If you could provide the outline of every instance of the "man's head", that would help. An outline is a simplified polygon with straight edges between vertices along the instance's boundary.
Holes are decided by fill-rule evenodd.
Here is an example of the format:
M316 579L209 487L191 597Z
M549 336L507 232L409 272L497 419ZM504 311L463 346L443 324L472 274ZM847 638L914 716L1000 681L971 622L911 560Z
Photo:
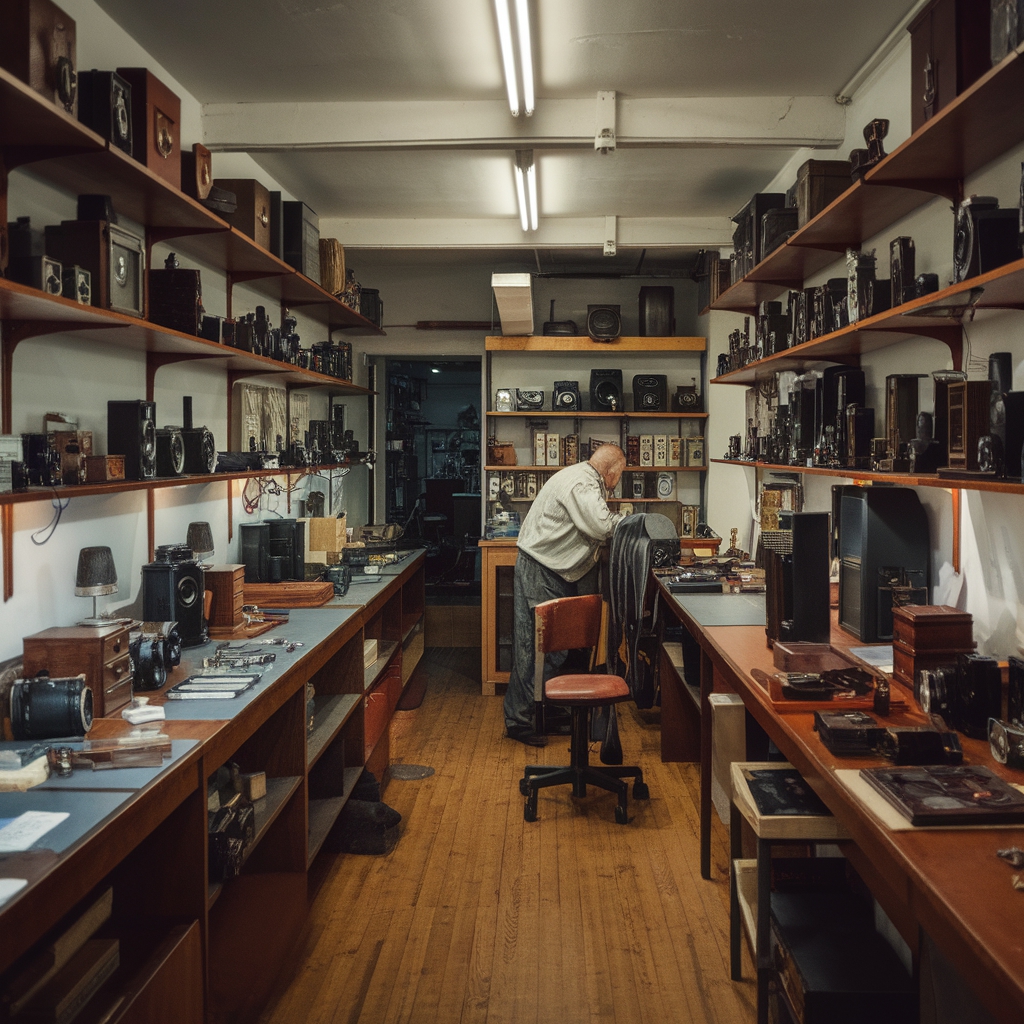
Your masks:
M599 447L588 461L602 477L608 490L612 491L618 483L626 464L626 458L624 452L619 446L612 444L604 444Z

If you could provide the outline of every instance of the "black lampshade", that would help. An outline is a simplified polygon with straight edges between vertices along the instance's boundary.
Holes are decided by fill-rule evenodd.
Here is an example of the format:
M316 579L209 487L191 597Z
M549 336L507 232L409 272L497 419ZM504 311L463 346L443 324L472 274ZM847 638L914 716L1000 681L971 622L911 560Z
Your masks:
M189 524L186 542L197 558L211 554L215 548L211 528L209 522L194 522Z
M118 593L118 584L116 568L110 547L88 547L80 550L76 576L75 595L82 597L94 597Z

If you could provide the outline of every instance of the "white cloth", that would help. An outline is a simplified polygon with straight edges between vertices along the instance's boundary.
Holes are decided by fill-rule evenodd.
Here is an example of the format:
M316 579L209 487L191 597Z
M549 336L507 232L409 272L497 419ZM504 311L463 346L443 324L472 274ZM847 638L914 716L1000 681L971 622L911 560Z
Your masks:
M625 516L611 511L606 503L607 493L602 476L588 462L567 467L554 474L543 486L523 522L518 539L518 548L569 582L579 581L595 564L600 545L610 538L615 528Z

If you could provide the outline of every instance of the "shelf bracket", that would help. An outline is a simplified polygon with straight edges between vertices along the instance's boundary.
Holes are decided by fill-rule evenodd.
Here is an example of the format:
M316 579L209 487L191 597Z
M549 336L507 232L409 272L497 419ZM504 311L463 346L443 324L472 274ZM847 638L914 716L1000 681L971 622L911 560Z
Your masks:
M867 185L876 184L891 187L905 188L911 190L924 192L945 198L956 204L963 198L963 181L959 179L886 179L879 181L874 181L869 178L865 180Z
M69 145L65 146L40 146L2 146L2 158L8 170L13 170L26 164L65 157L102 152L98 147Z
M13 516L14 508L12 504L5 504L0 509L0 534L2 534L3 582L3 600L5 604L13 595L14 585L13 574Z
M952 563L953 569L958 575L961 571L961 520L963 491L957 488L951 491L952 511Z
M963 328L961 324L957 324L914 327L913 333L943 342L950 350L954 370L963 370Z
M192 354L172 353L165 353L148 351L146 355L146 401L154 401L155 378L158 370L164 366L184 361L200 360L221 357Z
M228 271L226 275L226 317L230 319L233 315L233 290L236 283L242 283L274 277L286 276L286 271Z

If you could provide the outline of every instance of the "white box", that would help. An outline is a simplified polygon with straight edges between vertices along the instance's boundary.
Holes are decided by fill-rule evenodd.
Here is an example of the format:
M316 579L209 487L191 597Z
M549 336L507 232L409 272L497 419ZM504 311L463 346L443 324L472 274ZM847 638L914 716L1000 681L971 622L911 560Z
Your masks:
M669 448L668 465L675 466L683 466L685 461L685 446L681 437L672 435L669 439Z
M653 465L657 467L663 467L668 465L668 435L654 435L653 443L654 447L653 461Z
M711 708L712 726L712 768L711 777L712 801L720 819L727 827L730 822L731 784L731 763L746 761L745 712L741 696L733 693L713 693L708 697Z
M547 455L546 466L558 466L561 464L560 455L560 435L556 433L547 433Z
M547 466L547 436L546 432L537 431L534 436L534 465L539 466Z
M654 444L653 435L640 435L640 467L652 467L654 463L653 460L654 456L653 447Z

